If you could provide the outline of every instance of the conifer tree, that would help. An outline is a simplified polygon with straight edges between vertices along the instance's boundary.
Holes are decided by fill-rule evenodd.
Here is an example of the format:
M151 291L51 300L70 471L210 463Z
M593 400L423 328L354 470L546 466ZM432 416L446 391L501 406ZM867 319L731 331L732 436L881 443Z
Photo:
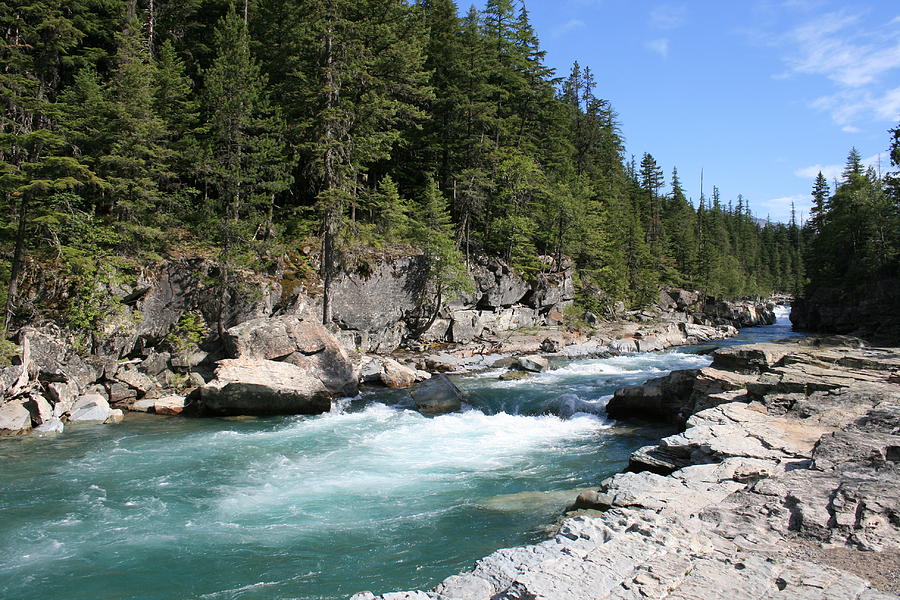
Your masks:
M204 176L217 194L222 250L220 254L221 288L218 325L223 330L225 296L236 256L255 238L268 236L275 195L288 187L291 181L287 172L288 164L282 136L282 125L279 114L271 107L266 90L266 80L250 53L248 29L244 20L232 6L216 27L215 38L216 56L210 68L204 72L203 108L205 120L206 160Z
M131 18L118 38L119 45L112 78L107 88L113 121L112 126L113 134L108 152L99 159L98 172L110 185L101 209L114 213L125 222L140 223L153 222L158 214L157 210L162 202L161 183L175 176L168 168L172 161L173 152L165 144L166 133L165 123L155 110L156 74L142 30L140 21Z
M18 304L18 285L22 273L31 225L35 216L52 209L55 194L89 182L99 183L93 172L76 157L70 155L56 123L57 108L50 100L59 77L58 67L67 51L76 45L82 35L67 17L63 2L46 0L41 2L17 1L14 10L0 12L3 34L3 47L0 53L0 100L4 109L0 119L0 190L3 208L12 216L8 227L12 229L13 249L9 269L9 283L5 302L4 331L8 330L14 312Z
M454 301L459 293L471 291L471 282L462 256L456 246L454 238L454 230L450 217L446 200L432 177L428 177L419 204L418 217L414 219L412 239L423 251L424 284L423 289L425 297L419 299L420 312L425 316L413 337L418 337L432 326L445 302Z

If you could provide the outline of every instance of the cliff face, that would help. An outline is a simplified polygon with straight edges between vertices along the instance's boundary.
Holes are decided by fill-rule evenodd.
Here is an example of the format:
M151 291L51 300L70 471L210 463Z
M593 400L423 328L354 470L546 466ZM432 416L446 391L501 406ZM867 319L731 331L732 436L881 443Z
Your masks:
M804 331L855 335L879 344L896 345L900 344L900 279L885 279L871 284L860 290L850 291L839 288L821 288L810 292L803 298L799 298L793 303L790 319L796 329Z

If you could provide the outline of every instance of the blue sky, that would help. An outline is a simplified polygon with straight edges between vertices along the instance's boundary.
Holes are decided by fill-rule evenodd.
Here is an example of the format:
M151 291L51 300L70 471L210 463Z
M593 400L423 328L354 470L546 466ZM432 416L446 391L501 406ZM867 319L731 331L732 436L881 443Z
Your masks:
M787 221L792 198L801 212L808 213L810 188L819 168L830 178L837 176L852 146L874 165L880 152L883 171L889 170L887 130L900 122L900 1L845 2L822 0L770 0L662 2L613 0L526 0L526 5L547 55L546 62L564 76L575 59L593 70L598 81L597 96L609 99L619 114L628 151L639 159L643 152L651 152L669 176L675 165L690 197L698 201L702 167L707 197L715 184L726 201L742 193L757 216Z

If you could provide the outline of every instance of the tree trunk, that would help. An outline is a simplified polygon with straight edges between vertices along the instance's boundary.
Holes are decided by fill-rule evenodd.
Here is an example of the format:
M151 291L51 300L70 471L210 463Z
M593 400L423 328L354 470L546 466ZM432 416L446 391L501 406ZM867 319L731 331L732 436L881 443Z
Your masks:
M334 14L331 14L332 22L327 28L325 40L325 77L327 118L325 122L324 139L325 146L324 165L326 202L324 219L322 267L323 273L323 307L322 322L326 325L332 322L333 308L332 290L336 264L335 255L335 239L337 235L340 218L341 202L337 196L338 178L333 144L336 134L331 111L338 101L338 83L335 73L333 39L333 26Z
M151 58L154 54L154 42L155 20L155 7L154 0L149 0L148 7L148 51Z
M7 301L5 309L4 332L4 337L8 334L10 323L15 306L16 299L18 291L18 282L22 270L23 262L28 202L26 198L23 194L19 199L18 222L14 253L11 266L11 270Z

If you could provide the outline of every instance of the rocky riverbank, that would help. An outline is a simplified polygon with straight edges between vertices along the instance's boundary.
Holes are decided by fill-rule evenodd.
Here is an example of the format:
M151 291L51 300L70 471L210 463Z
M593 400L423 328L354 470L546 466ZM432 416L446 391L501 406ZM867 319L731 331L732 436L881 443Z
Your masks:
M432 373L461 372L485 368L510 355L536 354L570 358L664 349L671 346L702 343L734 335L740 327L774 323L773 305L755 302L705 303L698 293L685 290L662 291L656 304L635 312L613 305L604 317L588 312L577 316L576 325L562 323L574 299L573 264L548 262L547 271L528 282L497 260L472 265L473 294L445 308L426 331L416 333L416 257L374 261L364 272L343 273L337 285L334 323L326 327L319 323L319 296L282 272L281 279L248 274L240 289L252 286L258 293L252 295L229 289L217 299L203 281L213 276L214 265L201 259L170 260L140 274L135 285L106 290L130 310L111 315L89 339L52 324L21 327L17 336L20 352L13 365L0 369L0 435L61 431L67 422L118 422L130 411L172 415L318 414L329 410L333 398L355 395L360 383L406 388L429 378ZM220 308L224 329L213 326ZM459 401L451 397L441 402L448 407Z
M801 343L759 344L717 350L710 369L676 373L616 395L621 410L638 416L648 406L656 407L655 419L685 419L685 430L634 453L629 471L604 480L596 491L582 493L554 538L534 546L500 550L476 563L473 571L448 578L430 592L358 593L353 600L442 600L626 598L845 598L872 600L897 598L900 583L900 349L867 348L850 338L805 339ZM672 391L674 399L658 402Z

